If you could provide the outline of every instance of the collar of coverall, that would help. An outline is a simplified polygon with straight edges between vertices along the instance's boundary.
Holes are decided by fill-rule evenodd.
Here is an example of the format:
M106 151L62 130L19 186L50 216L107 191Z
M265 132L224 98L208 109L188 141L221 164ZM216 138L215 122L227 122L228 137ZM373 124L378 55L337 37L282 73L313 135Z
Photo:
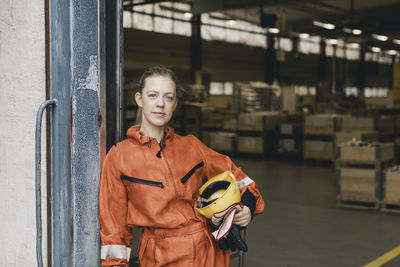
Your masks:
M155 138L151 138L148 136L144 135L144 133L140 131L140 126L135 126L128 129L127 134L128 137L133 139L137 141L141 144L146 144L146 143ZM174 133L174 129L168 126L166 126L164 130L164 135L163 139L166 142L173 139Z

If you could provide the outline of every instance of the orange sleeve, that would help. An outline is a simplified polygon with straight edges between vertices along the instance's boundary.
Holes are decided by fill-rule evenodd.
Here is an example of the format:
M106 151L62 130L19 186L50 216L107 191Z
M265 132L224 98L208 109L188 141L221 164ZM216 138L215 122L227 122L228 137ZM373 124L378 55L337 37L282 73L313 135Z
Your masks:
M264 202L262 197L256 184L241 168L236 166L228 156L219 153L213 150L208 147L195 137L191 135L188 135L194 139L197 146L202 154L204 163L206 176L210 178L218 174L228 170L232 172L235 177L237 181L238 186L241 192L242 200L248 202L253 215L261 214L264 210Z
M100 183L99 202L100 237L101 239L101 266L121 266L128 267L128 263L130 255L130 242L132 238L131 230L127 225L127 194L125 186L121 180L118 165L120 161L118 152L115 146L108 153L103 164Z

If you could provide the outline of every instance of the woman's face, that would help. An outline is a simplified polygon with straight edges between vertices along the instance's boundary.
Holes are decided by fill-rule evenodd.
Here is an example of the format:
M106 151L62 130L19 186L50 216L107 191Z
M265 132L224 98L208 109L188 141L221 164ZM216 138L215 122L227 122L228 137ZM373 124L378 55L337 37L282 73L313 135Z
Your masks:
M145 79L145 85L141 93L136 93L135 98L138 106L142 108L142 127L146 124L150 126L163 127L169 122L172 116L177 104L176 89L176 85L169 77L165 76L151 76Z

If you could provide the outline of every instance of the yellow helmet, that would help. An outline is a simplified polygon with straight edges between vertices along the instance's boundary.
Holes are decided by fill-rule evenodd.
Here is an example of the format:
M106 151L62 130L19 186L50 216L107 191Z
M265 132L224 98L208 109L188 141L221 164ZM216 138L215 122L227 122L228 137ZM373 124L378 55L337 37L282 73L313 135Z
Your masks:
M233 204L240 202L241 198L239 189L237 185L236 180L233 174L229 170L215 176L202 185L199 190L200 196L200 201L201 205L196 209L199 213L209 219L216 213L224 210Z

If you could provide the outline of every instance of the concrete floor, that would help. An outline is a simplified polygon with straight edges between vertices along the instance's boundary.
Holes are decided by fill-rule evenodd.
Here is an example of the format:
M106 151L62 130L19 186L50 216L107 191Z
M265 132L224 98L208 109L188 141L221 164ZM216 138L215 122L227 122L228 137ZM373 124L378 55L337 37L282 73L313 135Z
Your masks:
M347 267L364 266L387 252L400 245L400 214L383 213L379 211L339 208L335 207L336 180L331 176L331 166L315 166L301 162L267 160L261 159L233 158L234 162L242 168L257 183L266 203L264 214L255 218L248 228L246 238L249 250L245 255L245 267ZM386 267L400 266L400 255L382 266ZM233 259L232 266L237 267L237 259Z

